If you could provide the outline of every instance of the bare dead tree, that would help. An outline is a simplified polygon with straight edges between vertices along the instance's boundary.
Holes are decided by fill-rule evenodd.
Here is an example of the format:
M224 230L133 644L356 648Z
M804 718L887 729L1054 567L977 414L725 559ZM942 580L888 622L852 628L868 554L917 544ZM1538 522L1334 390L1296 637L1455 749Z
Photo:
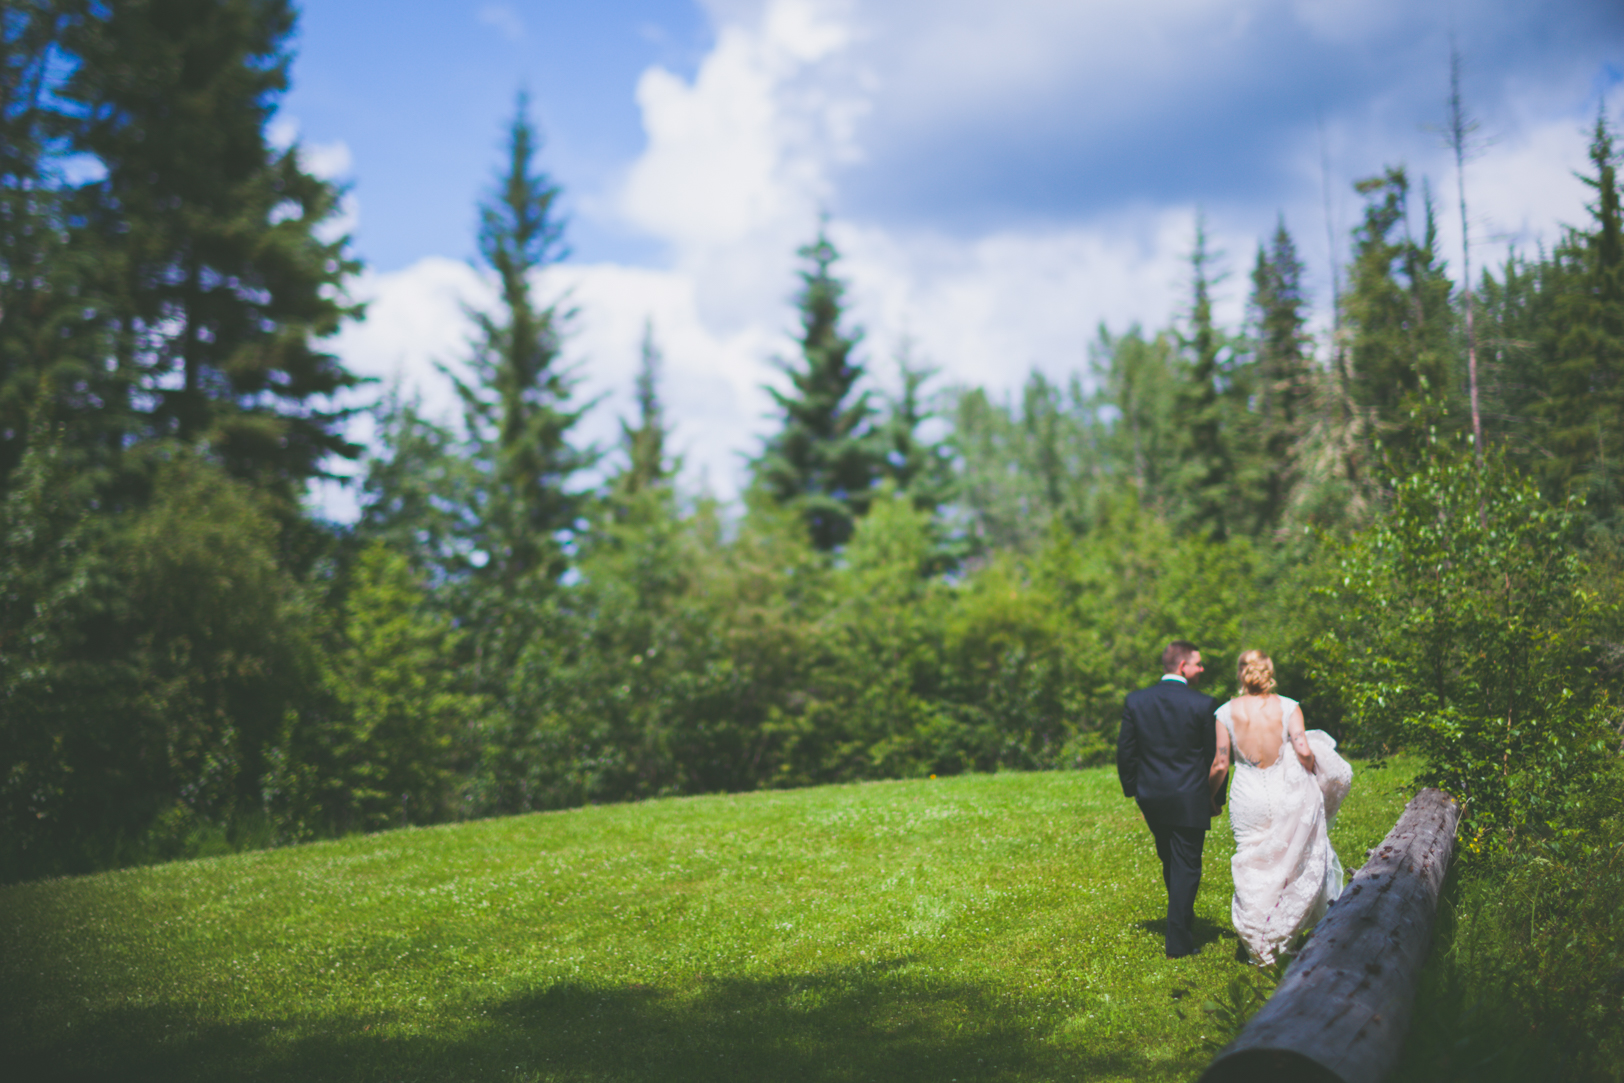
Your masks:
M1474 303L1471 273L1469 223L1464 181L1464 164L1472 147L1471 140L1480 125L1465 112L1461 91L1461 53L1451 41L1449 115L1445 135L1447 144L1455 155L1463 257L1462 268L1462 282L1465 313L1470 406L1475 450L1478 461L1482 460L1484 445L1480 412L1474 316Z

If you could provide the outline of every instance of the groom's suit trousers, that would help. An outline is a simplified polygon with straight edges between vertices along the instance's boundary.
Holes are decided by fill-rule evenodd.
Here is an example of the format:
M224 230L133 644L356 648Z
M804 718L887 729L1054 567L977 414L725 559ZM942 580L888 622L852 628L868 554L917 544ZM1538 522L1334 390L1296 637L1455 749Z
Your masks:
M1206 829L1150 824L1161 863L1168 901L1164 951L1169 958L1192 954L1196 949L1194 930L1195 902L1200 882L1202 859Z

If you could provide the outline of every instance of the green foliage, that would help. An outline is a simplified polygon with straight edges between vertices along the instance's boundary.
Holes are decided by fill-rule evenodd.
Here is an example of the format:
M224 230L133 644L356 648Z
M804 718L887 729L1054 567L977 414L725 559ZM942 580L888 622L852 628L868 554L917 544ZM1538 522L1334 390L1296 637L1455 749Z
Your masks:
M924 399L923 388L938 373L934 368L914 364L906 343L896 362L900 388L898 395L888 397L886 414L876 434L882 446L880 476L911 502L916 509L934 514L952 499L955 489L952 452L946 440L929 436L924 429L939 417Z
M1387 447L1403 455L1419 451L1429 429L1459 397L1458 361L1452 336L1454 317L1450 302L1451 287L1437 252L1436 222L1430 193L1426 195L1424 232L1418 241L1410 229L1408 173L1401 167L1390 167L1382 175L1357 182L1356 189L1368 199L1363 222L1355 232L1355 248L1344 317L1350 325L1353 385L1358 402L1371 413L1373 429Z
M958 465L956 501L968 518L972 549L983 552L1007 550L1029 553L1042 543L1055 519L1074 531L1089 523L1099 457L1094 446L1101 436L1094 424L1094 408L1078 377L1063 389L1034 371L1022 389L1019 409L994 402L982 388L962 389L957 396L948 443Z
M1624 789L1617 749L1617 711L1598 672L1610 664L1618 613L1579 559L1580 508L1547 506L1535 486L1494 449L1478 465L1467 443L1434 442L1394 487L1387 514L1345 548L1338 581L1327 590L1344 619L1319 642L1321 673L1347 703L1350 729L1364 745L1401 744L1426 757L1420 780L1441 786L1462 800L1461 854L1406 1058L1406 1079L1611 1078L1624 1044L1624 1014L1616 1010L1619 968L1617 898L1624 881L1620 828Z
M1176 507L1181 525L1222 538L1236 528L1235 474L1242 453L1235 430L1236 398L1245 396L1247 381L1236 379L1231 344L1213 322L1212 290L1223 277L1212 270L1218 255L1209 249L1204 217L1198 215L1194 247L1191 254L1192 292L1187 334L1180 337L1187 370L1179 384L1175 409L1179 447L1179 492L1183 498Z
M316 345L359 311L343 301L343 284L360 266L346 254L348 239L319 236L339 212L339 189L303 171L299 147L271 148L265 130L287 85L294 12L287 0L148 0L89 7L65 31L62 46L77 63L59 91L78 118L69 148L99 160L107 175L86 188L85 235L94 238L102 323L111 339L109 362L128 394L120 403L128 433L206 443L233 474L278 491L290 505L307 479L325 474L325 458L358 453L339 433L347 412L324 405L332 394L360 382Z
M278 561L278 528L264 500L208 463L179 453L151 463L149 503L119 518L93 516L98 487L74 471L50 440L25 454L20 481L7 501L5 526L3 671L6 690L6 875L72 871L187 852L202 830L244 828L264 815L261 787L287 716L299 707L313 667L302 598Z
M1397 1079L1504 1082L1532 1078L1575 1080L1613 1080L1624 1055L1624 1005L1619 994L1624 968L1624 911L1616 904L1624 887L1624 835L1616 818L1581 839L1473 862L1453 878L1443 902L1433 956L1422 975L1417 1014Z
M1593 174L1579 178L1595 192L1588 229L1569 228L1551 253L1536 260L1513 255L1497 279L1486 274L1481 291L1485 352L1491 358L1489 390L1494 431L1521 465L1539 479L1547 498L1558 502L1577 495L1586 499L1585 515L1600 541L1619 534L1620 495L1614 441L1624 387L1624 214L1621 210L1617 155L1605 116L1598 117L1588 154Z
M626 457L625 466L610 483L613 496L635 499L642 493L668 484L678 467L668 459L666 447L669 435L659 392L662 355L654 336L652 321L647 321L640 350L640 364L635 383L635 397L638 409L638 423L634 426L622 419L622 449Z
M844 285L832 269L840 255L828 238L825 222L814 241L798 251L809 266L801 272L802 288L796 299L801 325L799 362L779 361L791 384L791 391L767 388L782 416L782 429L770 438L754 465L756 482L780 504L793 507L803 516L819 550L831 550L845 543L866 506L879 468L880 455L869 428L872 411L867 392L855 389L865 370L851 355L862 335L842 330Z
M1252 500L1238 502L1250 515L1248 534L1268 536L1282 530L1301 500L1305 469L1304 443L1310 435L1318 373L1312 361L1312 342L1306 330L1309 302L1303 282L1305 269L1282 217L1267 248L1260 243L1252 276L1251 313L1254 357L1251 379L1256 395L1256 411L1237 419L1252 460L1241 466L1238 489Z
M462 690L455 662L460 635L445 617L428 610L427 597L405 557L378 541L363 549L350 575L341 613L342 625L322 664L325 696L319 705L285 729L275 778L287 832L297 836L322 831L375 830L395 824L442 821L454 813L457 741L478 721L478 702Z
M1285 974L1286 961L1278 959L1266 967L1252 967L1230 978L1220 995L1203 1003L1200 1009L1210 1018L1213 1033L1202 1036L1203 1043L1213 1053L1219 1052L1240 1036L1249 1021L1267 1002Z
M1352 724L1366 746L1406 744L1427 756L1427 779L1463 800L1463 833L1472 849L1504 847L1526 833L1541 836L1587 830L1609 809L1614 787L1606 692L1592 680L1601 615L1582 587L1583 570L1575 549L1576 521L1573 511L1544 504L1535 486L1493 453L1479 469L1468 452L1439 444L1408 475L1395 479L1389 512L1345 551L1339 582L1329 587L1346 616L1340 631L1327 635L1340 671L1325 674L1345 689Z
M566 562L561 539L575 528L584 500L568 486L575 473L591 463L594 457L571 446L567 439L583 410L569 407L572 382L561 364L562 333L569 314L553 304L539 305L533 295L532 273L564 258L563 225L555 205L560 190L533 166L540 140L529 118L527 98L521 94L509 129L507 166L491 198L481 206L480 256L499 279L502 315L470 310L479 335L468 364L472 380L452 376L462 401L480 483L464 523L471 549L483 558L476 577L489 583L487 603L495 605L517 588L543 588L564 573Z

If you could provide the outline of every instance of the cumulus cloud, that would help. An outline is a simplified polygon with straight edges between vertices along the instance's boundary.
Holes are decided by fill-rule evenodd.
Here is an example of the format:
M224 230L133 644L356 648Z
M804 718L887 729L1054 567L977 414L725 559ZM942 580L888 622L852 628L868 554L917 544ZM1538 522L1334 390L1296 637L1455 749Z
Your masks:
M526 27L518 12L508 3L489 3L482 6L478 13L479 23L495 28L505 38L510 41L519 41L525 37Z
M569 348L583 395L603 397L582 435L610 445L628 401L644 319L651 319L666 356L665 397L693 482L702 472L723 496L743 482L741 453L755 450L770 425L764 384L781 378L770 358L792 352L796 253L827 209L875 381L891 379L889 357L904 336L949 379L1011 392L1034 367L1060 377L1081 369L1098 324L1162 326L1180 311L1188 291L1186 258L1200 207L1233 275L1219 290L1221 319L1239 320L1252 249L1283 212L1314 272L1319 303L1327 302L1331 250L1342 256L1360 208L1348 182L1402 160L1436 189L1450 264L1459 258L1451 160L1434 129L1443 118L1450 27L1440 15L1397 0L1355 5L1308 0L1148 0L1138 5L1067 0L887 0L705 0L716 29L713 46L690 78L651 66L635 86L647 144L611 192L584 193L583 211L663 244L659 265L577 264L549 269L537 282L546 297L567 296L580 313ZM1578 3L1559 21L1531 6L1461 0L1456 12L1470 104L1498 140L1468 166L1478 267L1517 244L1554 241L1558 222L1582 221L1585 190L1570 174L1584 164L1585 118L1594 116L1598 73L1624 53L1624 17L1614 3ZM452 404L429 359L456 356L466 335L459 304L491 298L489 286L466 264L433 258L365 284L375 299L366 324L346 332L339 351L359 370L418 384L431 404ZM1327 180L1333 196L1329 239L1323 203Z

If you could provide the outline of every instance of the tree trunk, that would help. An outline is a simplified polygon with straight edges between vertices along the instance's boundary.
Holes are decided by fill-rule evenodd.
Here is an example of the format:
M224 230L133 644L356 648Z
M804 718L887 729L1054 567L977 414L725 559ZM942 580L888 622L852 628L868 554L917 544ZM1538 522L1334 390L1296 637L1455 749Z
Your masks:
M1419 972L1429 950L1436 907L1453 847L1459 812L1456 802L1437 789L1425 789L1411 801L1395 826L1331 908L1271 998L1234 1041L1216 1057L1200 1078L1200 1083L1290 1081L1345 1083L1378 1083L1396 1066L1407 1031Z

